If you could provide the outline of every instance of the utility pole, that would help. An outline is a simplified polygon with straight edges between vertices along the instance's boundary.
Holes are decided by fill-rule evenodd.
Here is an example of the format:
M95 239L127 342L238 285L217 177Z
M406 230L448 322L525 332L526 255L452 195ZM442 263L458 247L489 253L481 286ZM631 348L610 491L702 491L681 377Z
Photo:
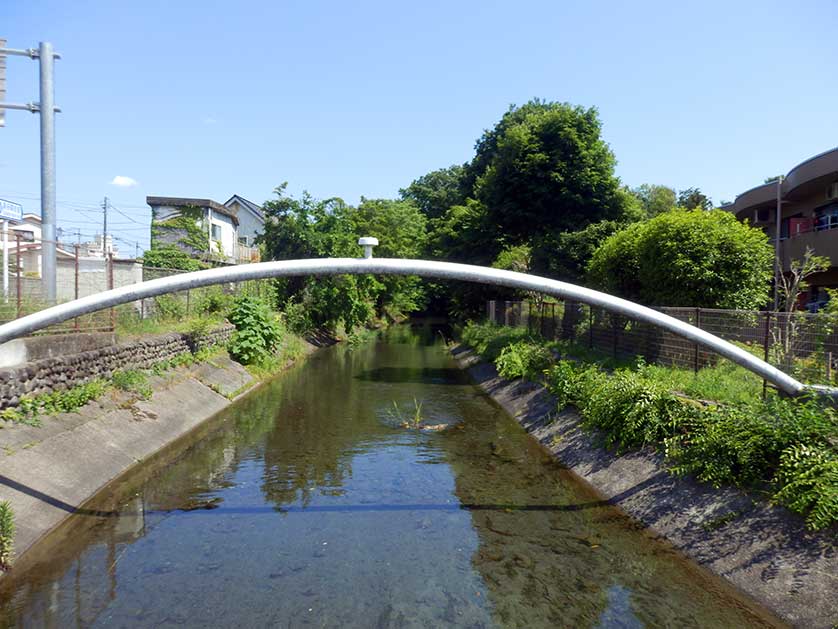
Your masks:
M107 244L108 224L107 226L108 213L109 201L107 197L105 197L102 205L104 214L103 217L103 234L102 239L103 255L107 255Z
M40 145L42 244L42 277L43 295L47 302L56 302L56 228L55 139L55 113L61 110L54 105L54 61L61 57L53 51L52 43L40 42L38 49L31 48L25 50L5 48L5 40L0 40L0 57L3 61L0 65L0 99L5 95L5 55L22 56L39 61L39 76L40 98L38 103L21 104L0 102L0 112L7 110L24 110L40 114ZM4 125L4 117L0 114L0 126Z
M782 219L782 190L783 176L781 175L777 178L776 197L775 238L775 264L774 287L774 310L779 312L780 300L780 282L782 274L781 245L780 239L781 235Z

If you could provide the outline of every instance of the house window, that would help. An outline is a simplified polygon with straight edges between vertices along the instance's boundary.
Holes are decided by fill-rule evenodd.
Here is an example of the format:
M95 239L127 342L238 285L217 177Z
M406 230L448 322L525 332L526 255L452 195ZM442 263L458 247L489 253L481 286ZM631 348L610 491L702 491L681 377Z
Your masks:
M243 246L247 246L249 245L247 236L239 236L238 240L239 244Z
M836 228L838 227L838 203L834 203L815 209L816 225L815 229L819 231Z
M16 234L20 235L21 241L28 242L35 242L34 231L19 229L15 229L12 231Z
M211 224L211 239L214 241L221 241L222 237L221 232L221 226L216 224Z

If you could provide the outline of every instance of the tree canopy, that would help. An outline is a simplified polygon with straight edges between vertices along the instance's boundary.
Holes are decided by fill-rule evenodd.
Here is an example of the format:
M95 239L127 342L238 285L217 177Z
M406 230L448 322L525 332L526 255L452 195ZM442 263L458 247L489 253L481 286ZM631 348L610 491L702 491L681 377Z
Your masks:
M739 222L732 214L720 210L704 211L678 210L662 214L646 222L634 224L612 235L594 253L588 268L588 277L599 288L626 298L657 306L680 306L735 309L753 309L763 307L767 302L772 274L773 251L764 232Z
M510 244L526 244L545 232L557 233L581 229L591 223L606 219L615 219L622 215L625 198L618 194L619 181L614 174L615 157L601 137L601 123L596 109L562 103L533 100L520 107L511 107L493 129L486 131L476 146L476 155L466 169L465 183L472 182L472 195L484 204L490 221L498 228L499 236Z
M631 192L640 202L644 214L646 218L651 218L675 208L677 204L677 198L675 190L669 187L663 185L647 184L643 184L631 190Z

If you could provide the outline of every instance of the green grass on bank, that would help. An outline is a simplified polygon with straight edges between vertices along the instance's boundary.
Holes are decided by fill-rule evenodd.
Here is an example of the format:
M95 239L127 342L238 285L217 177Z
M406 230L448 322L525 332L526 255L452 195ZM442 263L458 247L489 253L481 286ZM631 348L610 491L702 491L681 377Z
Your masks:
M773 501L805 516L808 528L823 529L838 521L838 411L815 399L785 399L773 394L762 400L760 380L744 378L744 370L724 361L695 373L684 370L608 359L577 347L551 343L527 334L526 330L471 323L462 332L463 341L496 365L500 374L508 378L522 377L543 381L557 399L560 407L571 405L577 408L585 426L602 432L606 445L622 451L649 446L663 452L674 474L690 474L715 486L732 485L768 493Z

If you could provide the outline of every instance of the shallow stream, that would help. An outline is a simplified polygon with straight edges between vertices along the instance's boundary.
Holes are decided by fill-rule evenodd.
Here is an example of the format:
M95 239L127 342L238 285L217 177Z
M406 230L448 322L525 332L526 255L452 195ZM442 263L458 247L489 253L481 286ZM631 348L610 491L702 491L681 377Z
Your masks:
M338 346L325 350L247 396L182 445L133 471L35 550L39 564L17 571L0 585L3 624L20 626L87 627L181 626L212 627L749 627L775 626L772 621L716 579L693 566L585 489L515 422L471 384L446 353L433 329L402 326L388 331L381 340L355 349ZM418 430L409 425L416 419L435 430Z

